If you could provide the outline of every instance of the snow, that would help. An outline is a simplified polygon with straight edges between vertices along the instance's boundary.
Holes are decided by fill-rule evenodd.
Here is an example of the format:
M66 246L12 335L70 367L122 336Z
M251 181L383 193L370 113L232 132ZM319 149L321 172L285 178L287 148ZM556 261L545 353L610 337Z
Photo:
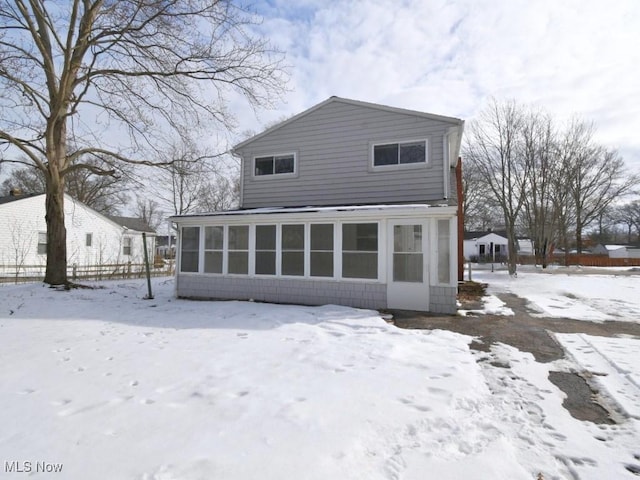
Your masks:
M60 292L32 284L0 287L0 449L5 475L8 462L62 462L64 479L110 478L143 480L238 479L462 479L531 479L542 473L545 479L637 478L624 466L640 464L640 424L631 416L618 425L602 426L576 420L562 407L563 394L547 379L549 370L583 368L571 362L540 364L530 354L499 344L488 353L469 350L470 337L446 331L403 330L385 322L377 312L330 305L319 307L284 306L246 302L200 302L173 299L173 280L153 279L155 300L143 300L147 287L143 280L100 283L100 289ZM633 413L632 392L619 393L638 379L638 339L625 339L621 349L588 340L625 373L609 394ZM495 367L496 362L509 364L510 368ZM18 478L23 474L9 473L6 478Z
M640 323L640 295L637 294L640 281L639 275L581 275L577 272L572 274L552 273L543 273L530 268L518 267L517 277L510 277L505 270L490 271L486 270L474 270L472 280L489 284L489 293L512 293L528 300L531 308L538 312L540 316L600 322L611 320Z
M495 295L487 295L482 298L483 305L481 309L473 310L458 309L458 314L465 316L469 314L483 314L506 316L511 316L515 314L512 309L506 306L506 304Z

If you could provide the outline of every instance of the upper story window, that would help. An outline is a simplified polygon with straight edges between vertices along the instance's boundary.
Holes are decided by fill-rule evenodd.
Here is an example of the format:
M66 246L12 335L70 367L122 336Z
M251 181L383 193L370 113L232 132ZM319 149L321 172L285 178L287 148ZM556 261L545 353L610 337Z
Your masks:
M373 167L397 166L413 164L426 164L428 148L426 139L421 141L412 141L393 143L377 144L373 145Z
M295 165L295 154L285 154L279 155L257 157L254 160L254 176L264 176L286 174L294 174L296 170Z

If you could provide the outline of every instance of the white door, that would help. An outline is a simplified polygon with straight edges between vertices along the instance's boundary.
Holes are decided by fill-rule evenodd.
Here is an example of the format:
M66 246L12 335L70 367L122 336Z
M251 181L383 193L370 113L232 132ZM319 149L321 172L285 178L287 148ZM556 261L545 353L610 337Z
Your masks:
M389 264L387 270L387 303L389 308L427 311L429 307L428 269L427 228L427 221L421 222L414 220L390 220L388 224L388 260Z

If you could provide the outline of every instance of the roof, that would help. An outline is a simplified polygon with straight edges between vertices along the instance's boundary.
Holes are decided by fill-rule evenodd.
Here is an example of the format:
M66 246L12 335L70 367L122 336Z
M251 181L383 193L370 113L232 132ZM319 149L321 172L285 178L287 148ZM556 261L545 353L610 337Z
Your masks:
M326 100L258 134L240 143L233 147L232 153L259 139L309 114L331 103L344 103L356 106L375 109L390 112L421 117L433 120L442 121L459 125L463 125L464 121L457 118L400 108L388 106L372 103L333 96Z
M484 237L488 235L493 234L506 238L507 238L506 231L470 231L468 232L464 232L464 240L470 240L479 238Z
M118 216L106 215L109 219L121 226L125 227L128 229L143 232L151 233L156 234L155 230L153 229L142 219L134 217L128 217Z
M31 193L29 194L12 195L4 196L0 197L0 204L2 204L9 203L14 201L21 200L34 197L36 196L43 195L43 193Z
M220 211L204 213L171 216L170 220L174 221L180 219L202 217L229 216L234 216L264 214L312 213L323 212L367 211L383 210L386 211L397 209L405 209L414 210L429 209L441 207L450 207L450 205L444 204L437 205L419 204L392 204L390 205L349 205L337 206L315 207L278 207L260 208Z

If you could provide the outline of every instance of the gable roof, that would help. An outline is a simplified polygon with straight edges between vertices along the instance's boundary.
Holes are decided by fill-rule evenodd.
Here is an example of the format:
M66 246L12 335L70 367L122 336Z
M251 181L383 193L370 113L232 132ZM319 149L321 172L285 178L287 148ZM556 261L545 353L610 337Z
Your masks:
M232 148L231 153L236 153L236 151L261 138L329 104L334 103L341 103L395 113L416 116L433 120L446 122L462 126L464 121L457 118L400 108L388 106L367 102L332 96L326 100L298 114L291 117L284 121L273 126L258 134L243 141Z
M134 217L128 217L120 216L106 215L108 218L119 225L131 230L134 230L140 232L151 233L156 234L155 230L153 229L142 219Z
M0 197L0 204L10 203L11 202L28 198L31 198L36 196L43 195L43 193L31 193L29 194L9 195Z
M506 231L470 231L468 232L464 232L464 240L468 240L481 238L493 234L507 239Z

